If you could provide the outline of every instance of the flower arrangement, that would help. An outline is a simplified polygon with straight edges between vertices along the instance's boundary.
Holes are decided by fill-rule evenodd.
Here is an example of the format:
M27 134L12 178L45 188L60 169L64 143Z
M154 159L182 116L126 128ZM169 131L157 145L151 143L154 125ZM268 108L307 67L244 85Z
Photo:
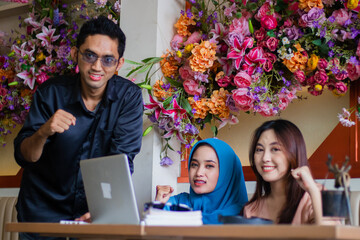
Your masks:
M210 122L220 122L219 126L212 127L215 136L223 125L239 123L237 117L238 112L257 113L267 117L277 115L282 111L296 98L299 90L306 88L312 95L319 96L326 88L339 97L346 93L351 82L360 78L360 45L359 41L360 20L356 11L358 1L324 0L189 0L187 10L182 12L175 26L176 32L170 44L172 48L160 58L149 58L137 64L138 66L129 72L129 76L137 72L148 72L144 81L138 85L150 88L150 104L145 104L150 120L163 131L162 136L166 141L174 136L189 147L196 141L200 129ZM157 81L153 86L149 86L152 68L155 62L160 62L163 78ZM167 157L165 148L163 158Z
M38 86L53 76L69 73L74 71L75 65L70 56L70 49L75 43L77 36L78 29L78 24L87 19L106 14L111 19L115 22L118 22L120 18L120 1L108 1L104 0L84 1L80 6L76 5L69 6L56 0L34 0L30 7L28 17L24 19L19 18L20 22L19 29L15 30L16 36L5 41L6 34L0 31L0 43L9 48L10 53L4 56L0 56L0 143L5 145L5 138L17 124L23 123L30 107L32 97Z

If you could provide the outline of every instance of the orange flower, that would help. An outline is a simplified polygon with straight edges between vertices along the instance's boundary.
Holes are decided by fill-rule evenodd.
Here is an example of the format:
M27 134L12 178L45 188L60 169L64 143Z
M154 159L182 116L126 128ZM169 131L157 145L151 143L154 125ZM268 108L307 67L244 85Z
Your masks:
M15 77L15 73L11 70L8 70L0 69L0 78L1 80L3 76L4 77L6 78L4 79L11 80Z
M323 9L324 7L322 1L323 0L299 0L299 8L305 11L305 12L309 12L310 10L311 9L315 7L318 8Z
M177 27L177 33L183 36L190 36L191 34L192 33L188 30L188 26L193 25L197 24L196 23L193 19L188 17L185 15L181 15L177 22L174 25L176 29Z
M220 88L220 90L214 90L211 96L211 100L209 101L208 101L207 105L210 109L210 113L217 115L221 118L228 118L230 113L230 111L228 107L226 105L227 96L229 93L228 91L223 89L224 88Z
M212 67L216 58L215 53L216 55L216 45L215 43L211 43L208 41L202 41L201 44L196 43L194 44L195 46L192 50L192 55L189 59L191 70L203 73L204 72L208 69Z
M294 46L296 47L298 51L294 53L294 55L290 60L284 59L283 63L290 71L294 73L295 72L298 70L305 70L308 59L308 55L306 51L305 51L299 46Z
M21 97L22 97L25 98L23 97L30 96L31 92L31 90L29 89L22 89L21 91L21 95L20 93Z
M170 87L170 88L166 90L163 86L164 86L164 82L160 80L157 80L155 84L153 86L153 94L159 101L163 101L169 97L173 95L174 90Z
M194 97L189 97L188 100L193 110L194 109L195 109L194 118L199 119L197 118L203 119L207 116L209 109L207 105L208 100L204 98L202 98L196 101L192 98Z
M160 61L161 67L162 72L165 77L171 77L177 73L178 67L178 63L173 56L168 53L164 55L162 55L163 59Z

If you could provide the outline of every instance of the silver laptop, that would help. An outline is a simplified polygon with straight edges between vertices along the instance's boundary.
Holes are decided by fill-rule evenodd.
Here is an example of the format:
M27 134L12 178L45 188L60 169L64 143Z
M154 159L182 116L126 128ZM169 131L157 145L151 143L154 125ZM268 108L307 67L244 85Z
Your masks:
M124 153L117 155L109 156L79 161L88 205L91 217L93 223L106 224L140 224L140 218L137 205L127 157Z

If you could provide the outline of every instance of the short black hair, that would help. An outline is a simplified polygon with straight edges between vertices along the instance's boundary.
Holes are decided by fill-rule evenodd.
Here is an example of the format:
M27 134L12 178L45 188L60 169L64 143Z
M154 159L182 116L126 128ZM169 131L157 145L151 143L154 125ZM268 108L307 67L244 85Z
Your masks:
M111 20L104 16L99 16L98 18L92 19L84 23L81 28L78 36L77 39L76 47L79 48L85 41L88 36L99 34L109 36L110 38L118 41L118 51L120 59L123 55L125 48L126 39L125 35L119 26L116 24Z

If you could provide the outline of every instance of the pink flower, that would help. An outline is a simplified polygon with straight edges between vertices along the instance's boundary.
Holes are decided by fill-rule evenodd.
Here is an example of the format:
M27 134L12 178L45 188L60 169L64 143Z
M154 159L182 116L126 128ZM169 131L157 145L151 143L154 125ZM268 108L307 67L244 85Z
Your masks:
M277 58L275 54L269 52L265 52L264 55L264 57L272 63L274 64L276 62Z
M251 48L253 45L254 41L252 38L248 37L246 38L245 38L243 43L241 45L237 38L234 39L233 45L230 50L231 51L227 54L227 58L230 59L235 59L235 65L236 69L238 69L240 68L240 64L244 56L245 52L245 51L247 48Z
M256 20L260 22L262 18L268 14L269 12L270 14L270 6L269 2L265 2L260 8L254 17L255 17Z
M233 31L239 34L243 37L249 36L250 34L248 21L244 16L239 19L238 18L234 18L231 25L230 24L229 30L230 32L234 32Z
M308 90L309 93L315 96L318 96L322 94L323 90L319 91L315 90L314 87L309 87Z
M227 87L230 83L231 85L231 82L232 80L230 76L224 76L224 77L217 80L217 82L218 86L223 87Z
M36 35L36 37L41 40L42 40L41 45L44 47L48 47L52 46L52 42L56 41L60 36L61 35L54 36L54 34L56 30L55 28L53 29L52 30L51 26L48 28L44 26L42 28L42 33Z
M174 35L173 39L172 39L170 44L174 50L176 50L180 48L183 44L184 38L182 35L178 34Z
M266 36L266 32L264 28L262 26L260 29L255 31L254 34L255 38L259 41L262 41Z
M297 70L294 74L295 79L303 86L307 85L306 84L306 77L304 71L300 70Z
M325 70L321 69L322 70L318 70L314 75L314 80L319 84L323 86L324 86L328 79L328 75L326 74Z
M327 60L323 58L319 59L317 66L318 69L321 70L319 69L323 69L325 70L327 68L328 64Z
M267 59L264 65L263 66L263 67L266 72L270 72L273 68L273 66L272 62L268 59Z
M359 58L360 56L360 40L357 47L356 54Z
M256 48L251 49L249 53L245 56L245 62L249 65L251 65L253 63L257 63L264 64L266 62L266 58L264 56L264 50L260 47L254 47Z
M232 5L233 6L227 7L225 8L224 12L225 16L230 17L232 17L232 13L236 11L236 6L234 2Z
M232 96L235 102L241 110L247 111L253 107L253 101L254 101L250 92L245 88L239 88L232 91L233 95L234 96Z
M201 85L199 87L199 83L197 81L189 79L188 79L183 82L184 90L190 95L199 95L199 96L203 94L206 89L205 86Z
M286 96L283 95L285 94L281 94L279 97L279 101L278 106L280 110L285 110L287 107L290 101L289 100Z
M277 21L275 17L267 15L265 15L265 16L261 18L261 26L264 27L264 28L269 30L274 29L277 27Z
M41 73L36 75L36 82L41 85L42 83L49 79L49 77L45 72L41 72Z
M336 23L337 23L342 26L343 25L344 25L347 20L350 19L351 15L346 9L342 8L341 9L333 11L332 15L335 19Z
M193 32L191 35L184 44L185 46L189 44L199 43L201 39L201 33L197 32Z
M270 108L269 104L264 102L263 102L259 104L260 110L258 112L263 116L267 117L276 115L278 112L278 111L272 108Z
M191 67L187 64L183 65L185 66L180 67L179 72L180 75L183 80L193 80L194 78L194 73L191 69Z
M356 65L349 63L348 62L347 67L348 77L353 81L358 79L360 76L360 65Z
M270 37L270 38L266 40L266 45L269 49L271 51L275 51L278 45L279 40L274 37Z
M244 71L240 71L235 75L234 80L235 85L239 88L246 88L250 86L252 81L251 76Z
M342 94L346 93L348 89L345 83L341 82L337 82L335 85L335 87L336 91L340 94Z
M347 71L343 70L341 71L338 72L340 73L335 74L335 78L340 81L341 81L347 78L348 76L348 75Z

